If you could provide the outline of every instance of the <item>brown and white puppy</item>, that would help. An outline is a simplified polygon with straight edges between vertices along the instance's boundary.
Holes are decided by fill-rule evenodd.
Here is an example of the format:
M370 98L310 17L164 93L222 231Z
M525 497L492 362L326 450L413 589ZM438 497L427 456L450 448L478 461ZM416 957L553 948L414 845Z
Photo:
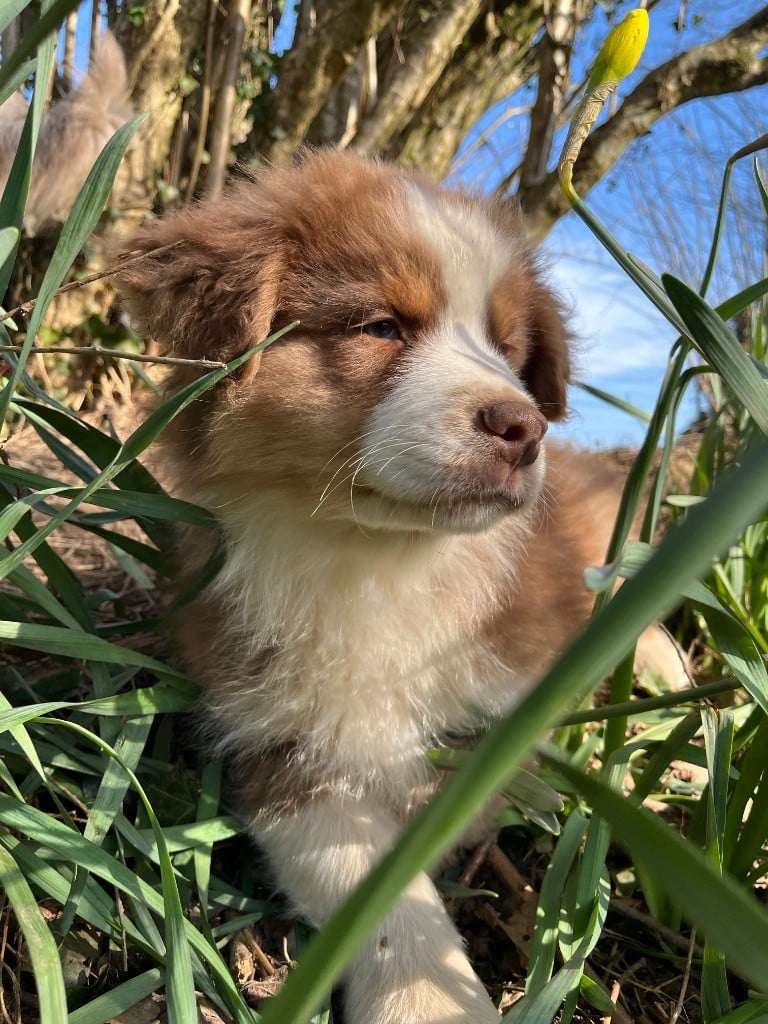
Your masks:
M43 115L35 156L24 218L24 229L30 235L44 234L59 227L66 219L97 157L116 130L132 116L133 110L126 98L127 82L124 54L112 33L107 30L101 39L88 72L78 88L51 106ZM27 103L22 93L13 93L0 108L0 195L7 183L27 112Z
M591 609L579 577L585 565L601 561L614 503L614 490L566 451L544 451L546 422L564 417L569 367L568 340L559 305L543 278L517 211L436 187L415 175L338 152L306 154L293 169L268 169L219 200L187 208L144 230L126 251L146 257L123 271L120 282L145 328L174 355L229 359L295 319L301 323L235 376L189 407L175 423L167 446L179 494L212 510L226 537L226 565L181 622L181 640L192 674L202 684L215 747L233 760L248 823L298 913L320 926L392 845L434 779L424 749L507 711L531 688ZM347 978L347 1024L493 1024L498 1014L471 968L432 882L424 874L415 880L354 961ZM196 573L210 554L190 539L180 549L185 574ZM195 372L177 368L169 381L173 390L191 380Z

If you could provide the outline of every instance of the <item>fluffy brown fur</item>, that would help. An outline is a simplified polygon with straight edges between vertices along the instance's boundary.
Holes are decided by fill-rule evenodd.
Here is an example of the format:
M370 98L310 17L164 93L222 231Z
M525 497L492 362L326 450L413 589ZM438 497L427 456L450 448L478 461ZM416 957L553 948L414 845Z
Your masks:
M589 613L592 601L580 583L583 567L602 561L615 503L616 482L586 456L543 444L547 421L564 416L570 344L561 309L525 240L519 212L434 186L386 165L339 153L305 155L295 168L266 170L220 200L185 209L141 232L126 252L144 254L119 280L144 328L174 355L230 359L295 319L299 325L176 419L165 448L181 496L209 507L221 524L228 552L222 573L181 617L180 639L190 670L203 687L206 719L214 747L231 757L245 816L297 911L320 925L394 842L401 827L437 780L423 751L507 711L536 681ZM491 1024L497 1017L427 876L418 876L355 960L346 983L347 1024ZM188 535L179 548L184 574L197 573L210 552ZM196 375L194 369L174 369L168 387L176 391Z

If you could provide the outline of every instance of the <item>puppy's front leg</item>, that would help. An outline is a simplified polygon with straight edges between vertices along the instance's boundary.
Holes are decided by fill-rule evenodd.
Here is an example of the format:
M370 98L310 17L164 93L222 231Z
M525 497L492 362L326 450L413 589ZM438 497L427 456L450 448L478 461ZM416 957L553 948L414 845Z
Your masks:
M461 941L430 878L422 873L409 885L350 966L346 980L346 1024L498 1024L499 1016L464 954ZM295 909L312 924L321 926L394 844L400 828L374 801L318 797L291 815L254 823L251 830L268 855L279 884L290 897Z

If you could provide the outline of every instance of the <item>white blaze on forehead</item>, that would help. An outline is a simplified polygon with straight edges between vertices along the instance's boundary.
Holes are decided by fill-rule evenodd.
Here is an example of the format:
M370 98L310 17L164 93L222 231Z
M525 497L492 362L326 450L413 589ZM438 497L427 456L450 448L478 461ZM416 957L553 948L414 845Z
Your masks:
M467 325L485 322L489 294L495 282L516 258L522 256L522 245L515 247L514 242L502 235L480 207L455 199L449 200L439 195L431 195L410 182L407 186L408 212L415 226L432 245L440 260L447 297L446 317L449 321Z
M529 399L523 383L488 337L488 298L492 286L516 256L514 243L504 238L479 209L443 201L409 185L408 212L414 227L431 245L442 265L447 305L428 334L421 336L394 387L374 410L370 420L370 435L378 440L362 460L358 480L394 498L428 501L441 480L450 485L445 468L465 459L480 444L475 423L478 410L485 404Z
M406 186L407 212L412 224L431 246L441 265L446 301L445 307L430 338L422 341L418 360L408 373L414 387L422 386L428 379L432 395L448 402L450 390L463 383L484 382L491 384L506 383L524 392L523 384L488 337L488 302L492 287L513 261L523 256L523 246L502 235L480 207L427 192L409 182Z

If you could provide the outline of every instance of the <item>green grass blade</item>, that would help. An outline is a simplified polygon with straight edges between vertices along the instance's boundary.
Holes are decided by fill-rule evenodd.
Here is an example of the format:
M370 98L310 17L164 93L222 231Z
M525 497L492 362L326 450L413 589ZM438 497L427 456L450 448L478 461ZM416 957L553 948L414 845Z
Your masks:
M0 845L0 880L25 939L27 951L32 964L37 988L40 1024L62 1024L67 1018L66 996L57 947L52 933L43 918L30 888L16 861L5 846Z
M696 602L702 616L706 622L718 651L732 672L757 703L768 713L768 672L763 655L749 631L732 615L723 613L716 607L710 605L705 607Z
M22 398L18 398L15 403L19 411L34 424L45 424L58 432L70 442L81 451L101 470L106 469L120 453L120 442L108 434L78 419L67 410L62 410ZM137 462L131 462L114 479L114 483L118 486L146 493L161 493L160 485L143 465Z
M768 1024L768 1004L765 1002L756 1002L750 1001L735 1009L714 1023L715 1024Z
M67 876L62 872L67 870L55 867L43 860L40 854L43 847L3 832L0 836L0 843L9 849L28 882L46 897L63 905L71 884L71 873ZM78 909L78 917L95 928L114 941L120 941L122 937L116 907L101 887L94 883L87 887ZM125 919L124 924L127 936L133 941L142 945L140 937L129 919ZM26 806L20 802L21 810Z
M162 684L112 696L83 701L53 701L19 707L0 712L0 732L12 729L21 724L64 710L76 710L102 716L115 717L184 712L194 706L198 695L197 687L182 676L172 680L172 685Z
M642 803L658 784L668 765L679 756L681 751L688 743L698 730L700 722L700 716L694 712L683 718L675 727L666 739L659 744L658 748L649 759L641 775L636 779L631 798L636 803Z
M688 333L686 325L665 293L661 280L642 262L624 249L618 241L607 229L580 198L574 196L571 201L573 209L584 222L630 278L635 283L651 302L675 328L679 334L687 337Z
M106 836L116 816L120 812L131 781L123 766L135 771L142 756L153 720L153 715L126 721L119 735L113 743L113 749L120 759L110 758L91 807L83 834L88 841L100 845ZM78 904L85 889L88 875L86 870L77 868L71 890L63 910L60 926L61 934L66 934L73 924Z
M78 6L80 0L56 0L25 32L16 49L4 59L0 74L0 88L2 88L26 59L30 56L47 37L54 35L55 43L55 34L67 14Z
M24 62L18 67L16 71L4 84L0 89L0 104L4 103L10 96L14 92L23 86L34 73L38 62L34 58Z
M34 95L28 109L4 191L0 200L0 224L21 229L25 204L29 188L32 166L42 110L42 102ZM4 263L0 265L0 295L5 295L12 276L15 260L16 248L7 255ZM53 48L49 43L40 65L45 67L47 72L53 57ZM6 344L9 339L3 327L3 340ZM13 356L9 361L13 366Z
M707 789L706 822L706 852L714 872L723 875L723 846L726 823L734 729L733 715L728 711L717 712L709 708L702 710L702 715L709 782ZM731 1011L725 956L709 939L705 943L701 982L702 1011L707 1024Z
M3 32L8 26L29 4L29 0L4 0L0 6L0 32Z
M208 915L210 882L212 870L211 866L214 839L206 836L206 841L194 846L193 858L194 876L201 912L201 921L203 933L211 944L216 945ZM226 823L227 819L216 819L220 804L222 767L220 762L208 762L203 765L200 780L200 794L196 814L196 822L208 826L215 821ZM229 824L239 831L242 826L231 818Z
M185 680L183 674L146 655L111 643L87 632L60 627L0 621L0 641L49 654L105 663L130 665L151 670L160 678L168 681Z
M646 423L650 422L651 416L649 413L609 392L581 381L576 381L574 385L581 390L630 415L640 421Z
M0 266L2 266L14 251L18 243L20 233L18 228L11 226L0 229Z
M719 316L725 321L729 320L752 304L759 301L768 291L768 277L749 286L720 303L715 308Z
M110 488L98 488L91 496L89 504L123 513L122 518L137 518L144 517L216 528L216 520L208 511L189 502L162 494ZM34 491L55 490L60 497L67 498L75 497L79 492L79 488L72 487L59 480L24 470L0 465L0 480L6 480Z
M663 280L667 293L687 325L694 345L702 356L718 373L743 404L763 433L768 433L768 382L740 345L735 337L720 317L696 292L674 276L665 273Z
M117 763L129 780L140 799L153 830L158 848L159 855L166 955L166 993L169 1017L176 1024L197 1024L198 1018L189 942L185 930L186 922L183 913L174 871L162 831L150 801L136 776L121 756L108 744L95 734L73 722L58 721L49 723L69 729L95 745ZM82 839L94 851L100 848L83 835Z
M0 560L0 579L12 571L54 530L67 519L78 505L88 499L101 486L118 477L125 469L134 464L135 459L157 436L164 427L186 406L291 328L292 324L230 362L225 369L213 371L192 382L162 405L121 445L110 463L65 506L30 538Z
M566 886L588 825L587 819L578 811L574 811L568 818L544 876L538 901L528 976L526 980L526 994L534 996L543 989L552 976L559 932L559 912Z
M160 968L152 968L112 989L71 1013L67 1020L67 1024L107 1024L117 1016L129 1010L142 1000L163 987L165 982L165 971Z
M21 566L9 575L9 581L32 599L39 608L52 618L64 625L79 630L81 624L54 595L26 566Z
M768 974L768 914L731 879L716 872L705 855L658 818L615 793L598 779L576 771L563 758L542 754L590 803L592 807L609 821L617 841L628 850L634 861L643 866L696 927L716 948L722 951L734 972L755 986L763 985Z
M597 905L593 913L593 918L588 924L586 936L553 978L532 997L527 995L512 1008L502 1019L507 1024L551 1024L560 1006L569 994L578 988L592 935L595 931L598 912Z
M83 839L81 835L30 805L21 805L12 798L0 793L0 822L24 835L30 836L44 848L53 851L62 861L87 867L92 874L106 881L108 885L115 886L141 906L162 917L165 912L163 897L151 886L114 857ZM208 963L212 974L223 990L228 992L230 1009L239 1024L253 1024L254 1019L241 998L226 966L219 956L190 922L184 921L182 926L185 939L191 948Z
M763 178L759 163L755 159L754 166L754 171L759 193L766 215L768 215L768 187Z
M766 769L755 790L748 817L743 824L739 838L730 863L730 868L735 877L745 880L749 878L756 860L760 860L763 854L763 848L768 831L768 769ZM768 764L768 752L765 743L758 748L764 764Z

